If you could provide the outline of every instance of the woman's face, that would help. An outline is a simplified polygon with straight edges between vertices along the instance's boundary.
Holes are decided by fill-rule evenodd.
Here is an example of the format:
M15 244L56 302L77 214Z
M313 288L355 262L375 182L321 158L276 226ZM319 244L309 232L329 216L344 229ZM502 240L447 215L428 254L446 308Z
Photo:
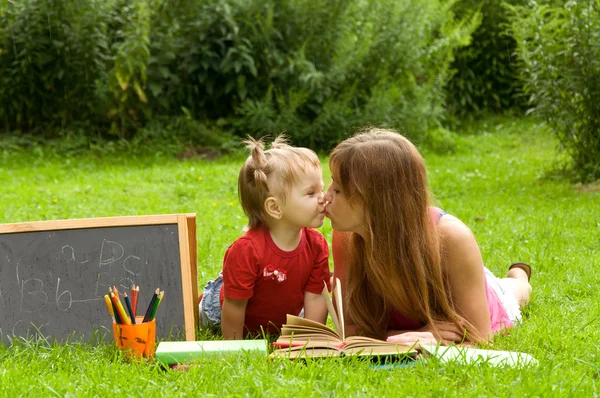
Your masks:
M337 231L354 232L364 237L366 232L364 224L364 210L362 205L357 203L350 204L347 199L344 193L336 182L335 176L332 176L332 182L326 192L324 197L326 202L325 211L325 215L331 220L332 228Z

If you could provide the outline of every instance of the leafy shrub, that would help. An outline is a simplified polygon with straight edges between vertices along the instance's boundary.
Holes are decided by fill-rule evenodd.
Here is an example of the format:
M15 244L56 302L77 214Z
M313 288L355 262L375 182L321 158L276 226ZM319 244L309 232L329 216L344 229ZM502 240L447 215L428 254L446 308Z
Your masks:
M64 126L76 120L86 119L94 121L104 118L97 105L100 100L99 82L107 80L105 59L111 56L107 34L107 25L110 18L110 6L103 0L23 0L15 2L3 2L0 12L0 127L27 130L44 124L52 133L52 128Z
M600 3L596 0L584 2L569 1L563 7L532 4L528 7L512 7L512 30L518 44L518 52L523 65L522 69L526 92L530 95L532 110L544 118L556 134L562 146L569 154L573 162L573 167L582 182L600 179L600 46Z
M253 51L246 36L249 32L243 19L258 2L240 1L190 0L162 6L153 24L149 77L150 90L156 99L163 95L164 100L160 102L160 108L170 113L189 114L195 117L215 119L233 114L233 105L239 97L243 97L246 91L245 84L247 75L256 77L257 73Z
M464 0L458 3L456 11L458 15L475 10L480 10L482 18L481 24L472 35L472 42L470 46L458 48L452 67L456 72L447 86L447 102L449 112L458 118L475 117L485 112L500 112L513 108L524 109L527 104L522 92L522 83L519 77L518 64L515 57L516 45L514 38L506 32L508 24L508 15L502 1L494 0ZM506 0L506 4L521 5L526 4L528 0Z
M125 138L131 138L153 119L162 120L166 117L193 119L242 136L271 134L286 131L297 144L320 148L330 147L351 131L368 123L393 127L416 139L430 129L438 127L446 114L443 106L453 52L457 47L466 45L478 21L475 13L456 18L452 9L454 2L441 0L264 0L129 0L91 1L63 0L8 2L0 1L0 26L0 115L5 130L44 126L66 126L83 121Z
M141 124L143 117L149 116L148 99L146 92L147 72L150 54L149 44L150 40L151 20L153 13L152 4L147 0L125 0L117 3L111 20L112 46L112 52L114 63L108 81L108 89L113 102L107 114L111 121L111 132L125 138L127 131Z
M395 128L416 139L443 119L444 87L449 77L449 66L454 48L467 44L470 34L476 25L476 19L472 17L455 20L450 4L436 1L382 1L365 2L357 1L315 2L287 1L288 8L275 13L282 19L259 19L260 31L277 32L278 42L282 41L290 51L284 61L271 68L269 88L262 97L247 98L237 109L244 127L259 134L287 129L297 142L315 147L327 148L340 140L350 131L365 124L386 125ZM295 18L301 22L290 26L287 22ZM329 15L322 16L323 9L329 9Z

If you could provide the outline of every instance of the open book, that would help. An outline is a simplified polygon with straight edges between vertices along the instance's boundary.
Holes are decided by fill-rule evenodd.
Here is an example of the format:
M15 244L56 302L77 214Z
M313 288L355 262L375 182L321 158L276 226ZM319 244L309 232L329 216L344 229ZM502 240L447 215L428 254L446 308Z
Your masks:
M367 356L381 356L410 357L414 358L418 355L424 358L436 358L443 363L455 362L462 364L487 364L493 366L507 366L516 367L536 365L538 361L529 354L519 352L490 350L454 345L450 346L423 344L419 344L418 350L413 346L402 345L360 336L345 336L342 300L340 282L336 280L333 296L339 309L339 315L334 307L326 287L322 290L322 295L325 301L334 325L335 329L314 321L287 314L286 324L283 325L281 336L273 345L276 349L272 352L271 357L281 357L293 359L299 357L350 356L358 355Z
M282 326L281 335L274 345L275 349L271 355L273 357L288 357L292 359L299 357L313 357L349 355L368 356L395 356L414 357L417 353L413 346L393 343L362 336L345 336L342 300L341 293L341 285L338 278L332 293L340 312L336 311L326 286L323 288L322 294L330 314L335 329L314 321L288 314L286 319L286 323Z

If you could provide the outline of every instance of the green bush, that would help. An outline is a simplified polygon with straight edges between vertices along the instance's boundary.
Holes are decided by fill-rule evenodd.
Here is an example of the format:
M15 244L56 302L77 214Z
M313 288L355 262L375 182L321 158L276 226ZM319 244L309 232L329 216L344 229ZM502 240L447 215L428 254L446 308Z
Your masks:
M527 102L522 92L522 82L519 77L518 64L515 57L516 45L514 38L506 32L509 22L506 8L500 0L463 0L457 4L456 11L458 15L480 10L482 18L481 24L472 35L472 42L470 46L459 48L456 52L452 68L455 72L447 87L447 103L449 113L459 118L477 117L483 113L497 113L511 109L525 109ZM506 3L514 5L525 5L528 0L507 0Z
M147 75L150 53L150 40L151 20L154 14L153 5L150 0L121 0L115 4L111 21L112 47L111 68L108 80L108 90L111 101L107 114L111 123L110 132L123 138L127 136L127 132L143 125L144 119L150 115L146 91Z
M600 179L600 45L600 4L598 0L591 0L584 2L569 1L562 7L541 5L533 3L528 7L512 7L512 30L518 44L518 53L523 65L522 70L526 91L529 95L533 111L545 118L572 160L573 169L582 182Z
M437 126L444 117L444 89L449 77L449 67L454 49L467 43L477 21L473 16L456 20L451 9L452 3L434 1L382 0L365 2L360 1L314 2L289 1L287 7L274 14L281 18L259 19L259 31L278 32L279 40L272 42L276 50L289 49L287 58L272 67L267 91L260 97L248 97L236 110L242 117L238 126L257 134L286 130L305 145L326 148L336 143L349 132L366 124L387 125L417 139L428 130ZM295 19L299 22L290 26L289 21ZM285 46L276 46L280 40ZM325 16L322 10L330 10Z
M250 32L244 19L251 14L250 10L261 2L240 1L188 0L164 4L159 10L153 23L150 48L151 52L148 75L150 92L156 101L154 104L157 111L162 113L191 115L197 118L216 119L233 115L233 106L246 92L247 76L256 77L255 57L249 41L246 37Z
M452 1L436 0L267 0L129 0L91 1L63 0L8 2L0 0L0 120L5 130L72 125L81 122L125 138L131 138L153 120L162 120L166 117L192 119L219 127L219 131L234 131L238 136L273 134L286 131L298 145L308 145L314 148L328 148L353 130L366 124L389 126L417 139L430 129L438 127L444 117L445 86L450 76L449 68L455 48L468 44L471 33L478 23L477 13L455 18Z
M108 78L105 59L111 57L107 32L107 26L110 19L110 6L103 0L23 0L21 1L0 3L0 125L7 129L17 128L27 130L44 126L48 132L65 126L77 120L88 120L94 122L104 119L103 110L97 106L105 95L102 91L102 85Z

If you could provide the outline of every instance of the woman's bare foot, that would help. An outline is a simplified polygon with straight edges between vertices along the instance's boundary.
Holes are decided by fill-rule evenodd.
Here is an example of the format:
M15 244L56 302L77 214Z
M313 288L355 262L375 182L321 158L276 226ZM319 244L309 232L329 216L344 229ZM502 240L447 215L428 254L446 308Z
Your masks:
M527 283L531 276L531 267L529 264L522 262L517 262L510 265L507 277L511 278L524 279Z

